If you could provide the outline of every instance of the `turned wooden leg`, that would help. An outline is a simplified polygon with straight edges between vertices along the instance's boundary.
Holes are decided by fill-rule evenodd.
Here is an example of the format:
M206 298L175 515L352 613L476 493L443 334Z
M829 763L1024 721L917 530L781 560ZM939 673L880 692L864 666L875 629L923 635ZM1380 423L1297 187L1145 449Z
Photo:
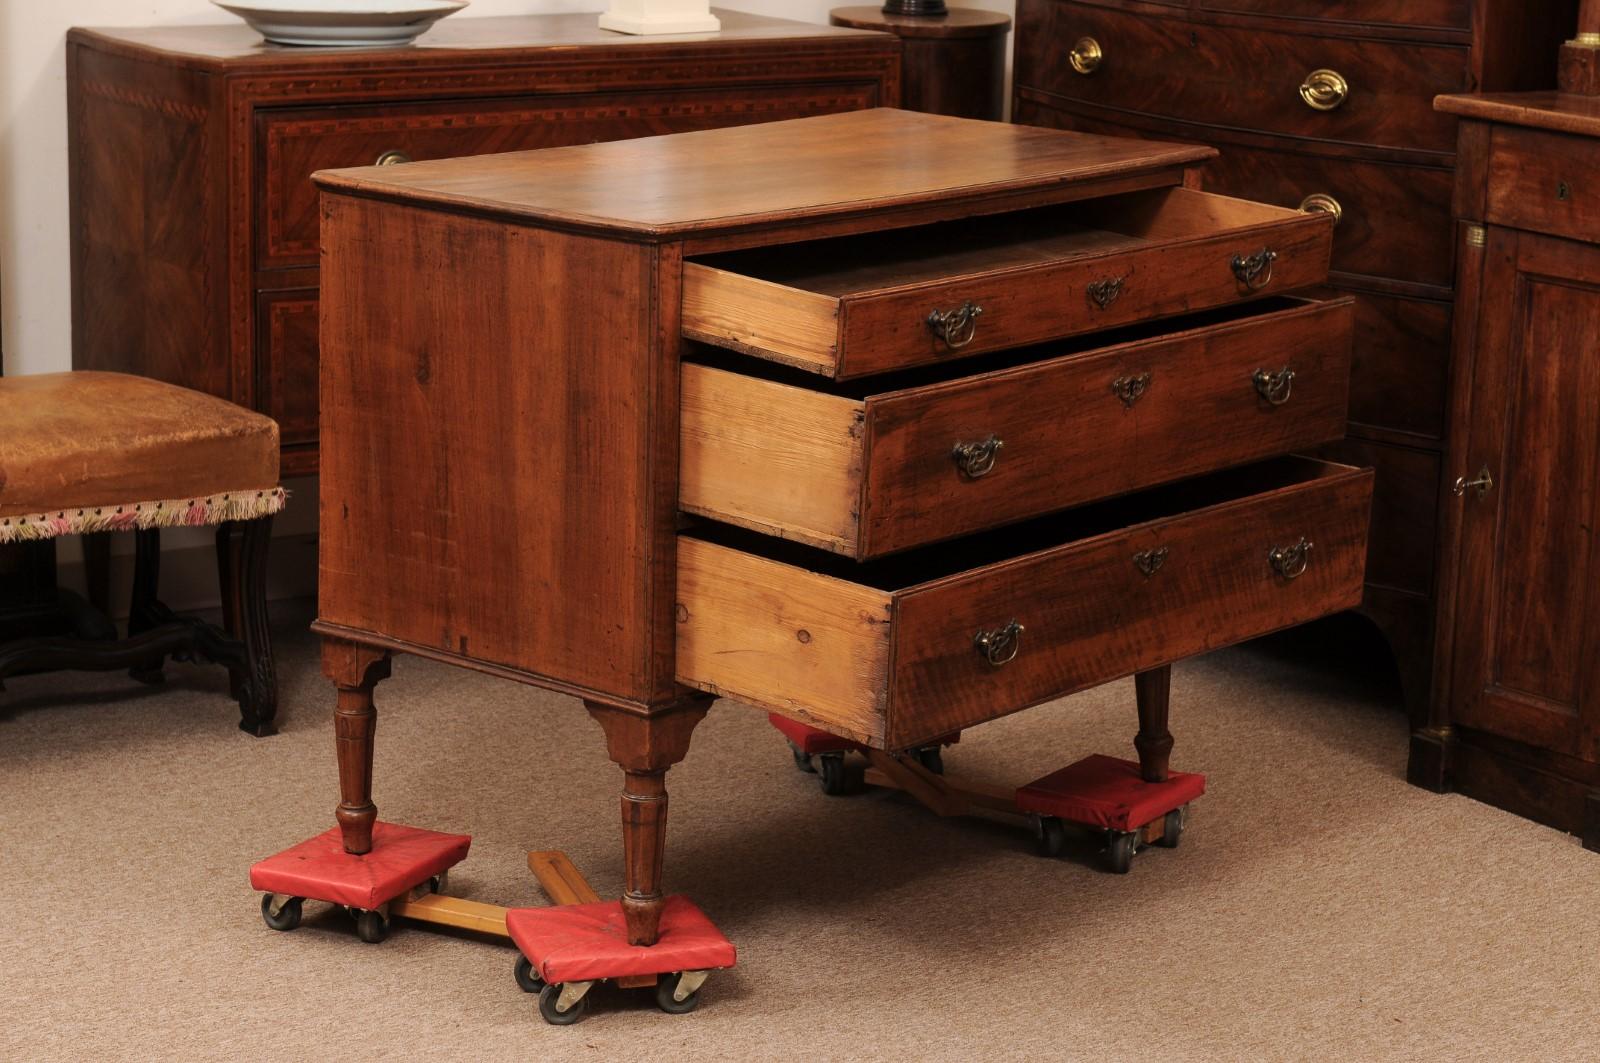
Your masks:
M92 607L103 614L110 615L110 574L111 532L99 532L82 535L81 542L83 556L86 597Z
M338 689L335 716L336 749L342 798L336 812L346 852L358 855L369 852L377 810L372 800L372 772L376 713L373 697L374 686L390 674L389 652L338 639L324 638L322 651L324 673Z
M625 779L621 803L626 887L622 900L630 945L653 945L657 941L664 898L661 887L668 802L665 780L666 771L686 755L692 731L708 710L710 698L693 698L647 716L594 702L585 702L586 708L604 729L610 758L624 769Z
M277 699L276 675L268 625L266 601L266 573L272 518L268 516L248 521L226 522L217 528L216 543L224 629L244 646L242 665L230 668L230 692L241 708L240 728L259 737L273 733Z
M160 533L158 528L136 530L134 572L128 619L128 634L132 637L161 625L164 619L160 614L158 595L160 564ZM142 662L129 670L130 676L140 682L153 684L162 682L164 659L161 655Z
M1139 759L1142 778L1149 782L1164 782L1168 779L1170 753L1174 743L1168 725L1171 677L1171 665L1135 674L1136 695L1140 728L1134 740Z

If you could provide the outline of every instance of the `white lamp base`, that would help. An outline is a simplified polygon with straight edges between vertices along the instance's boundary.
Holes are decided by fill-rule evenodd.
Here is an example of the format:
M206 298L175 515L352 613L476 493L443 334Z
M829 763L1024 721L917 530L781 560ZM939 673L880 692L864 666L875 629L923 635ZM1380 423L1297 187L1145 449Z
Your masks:
M677 34L715 32L721 29L720 19L710 13L708 0L611 0L610 9L599 16L599 27L606 30L637 35Z

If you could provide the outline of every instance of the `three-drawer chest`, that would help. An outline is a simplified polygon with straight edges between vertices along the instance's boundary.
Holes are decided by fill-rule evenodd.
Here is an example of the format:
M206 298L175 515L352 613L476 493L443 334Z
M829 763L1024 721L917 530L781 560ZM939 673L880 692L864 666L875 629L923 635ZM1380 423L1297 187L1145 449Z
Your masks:
M417 654L578 695L600 722L625 779L622 805L631 936L648 944L660 909L666 773L713 695L725 695L881 749L898 750L1091 686L1353 606L1361 599L1372 472L1290 454L1340 438L1347 416L1353 302L1295 295L1326 280L1333 219L1198 191L1194 172L1213 151L880 109L728 129L508 155L323 173L322 453L319 621L327 673L337 686L343 823L351 852L371 843L373 690L391 653ZM1141 762L1169 749L1164 705L1141 705Z
M67 45L73 300L73 365L150 376L229 399L279 421L285 475L311 474L317 467L318 211L311 173L320 169L516 151L898 105L900 86L900 42L888 35L720 11L721 32L641 37L599 30L594 13L447 19L409 46L353 49L269 45L244 24L71 30Z
M1554 84L1556 45L1574 29L1576 0L1018 0L1014 116L1020 122L1096 132L1203 142L1221 150L1206 172L1207 188L1281 206L1328 213L1336 219L1329 286L1355 297L1356 344L1352 365L1349 438L1322 453L1376 469L1373 524L1363 611L1387 635L1414 719L1425 722L1434 676L1440 512L1457 471L1444 467L1456 260L1450 205L1456 158L1456 118L1432 108L1437 93L1548 88Z

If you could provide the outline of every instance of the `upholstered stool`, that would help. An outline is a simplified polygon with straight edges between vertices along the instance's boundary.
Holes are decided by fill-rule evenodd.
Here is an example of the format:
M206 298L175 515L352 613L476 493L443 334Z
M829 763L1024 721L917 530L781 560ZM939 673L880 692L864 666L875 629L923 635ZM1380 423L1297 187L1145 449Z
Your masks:
M77 534L132 531L136 536L134 585L126 640L105 641L50 637L20 639L0 644L0 679L22 672L68 668L103 670L130 668L138 679L158 679L165 656L197 656L227 666L242 715L241 728L255 735L271 733L276 704L275 678L265 613L265 564L272 515L283 507L286 495L279 484L279 431L272 420L216 398L141 377L100 371L0 378L0 545ZM173 614L156 598L161 527L216 525L224 629Z

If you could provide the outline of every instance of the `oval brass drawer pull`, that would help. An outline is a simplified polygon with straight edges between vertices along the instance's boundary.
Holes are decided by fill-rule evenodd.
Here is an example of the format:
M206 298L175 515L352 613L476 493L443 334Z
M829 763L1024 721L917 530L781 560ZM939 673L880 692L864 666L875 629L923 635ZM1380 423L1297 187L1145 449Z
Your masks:
M1120 276L1091 282L1086 287L1087 295L1093 304L1101 310L1108 309L1118 298L1122 292L1125 278Z
M1025 629L1017 620L1012 619L1004 627L993 630L979 630L974 639L974 643L979 653L994 667L999 667L1012 661L1018 654L1020 647L1020 637Z
M1272 547L1268 556L1271 567L1279 576L1286 580L1293 580L1305 572L1308 561L1308 554L1314 545L1303 537L1295 544L1288 547Z
M1289 401L1292 393L1292 382L1296 375L1292 367L1286 366L1274 373L1260 367L1252 374L1252 382L1256 391L1261 397L1274 406L1280 406Z
M1344 103L1348 97L1350 89L1349 84L1345 78L1337 72L1330 69L1317 69L1308 74L1299 89L1300 95L1305 104L1315 110L1326 112L1336 109Z
M376 159L373 165L382 166L409 163L413 161L412 157L402 151L395 149L382 152Z
M1273 272L1273 265L1278 256L1277 252L1269 248L1265 248L1251 255L1235 255L1231 262L1231 269L1241 285L1250 291L1258 291L1264 288L1270 283Z
M1102 47L1094 37L1084 36L1077 41L1069 54L1069 61L1074 71L1081 75L1087 76L1093 74L1100 66L1104 58Z
M1111 384L1111 391L1126 407L1131 408L1147 391L1152 381L1152 375L1149 371L1117 377Z
M1169 548L1164 546L1136 553L1133 558L1135 566L1146 579L1153 577L1163 566L1169 554Z
M1343 209L1341 204L1333 197L1324 193L1314 193L1305 197L1300 204L1298 210L1307 213L1327 213L1333 217L1335 226L1339 224L1342 219Z
M961 474L970 479L978 479L988 474L994 468L999 452L1004 446L1003 440L991 434L987 439L980 442L966 443L957 443L952 452L952 457Z
M949 311L933 310L927 317L927 324L931 331L951 349L958 349L970 343L975 335L977 318L984 312L982 307L968 300L959 308Z

